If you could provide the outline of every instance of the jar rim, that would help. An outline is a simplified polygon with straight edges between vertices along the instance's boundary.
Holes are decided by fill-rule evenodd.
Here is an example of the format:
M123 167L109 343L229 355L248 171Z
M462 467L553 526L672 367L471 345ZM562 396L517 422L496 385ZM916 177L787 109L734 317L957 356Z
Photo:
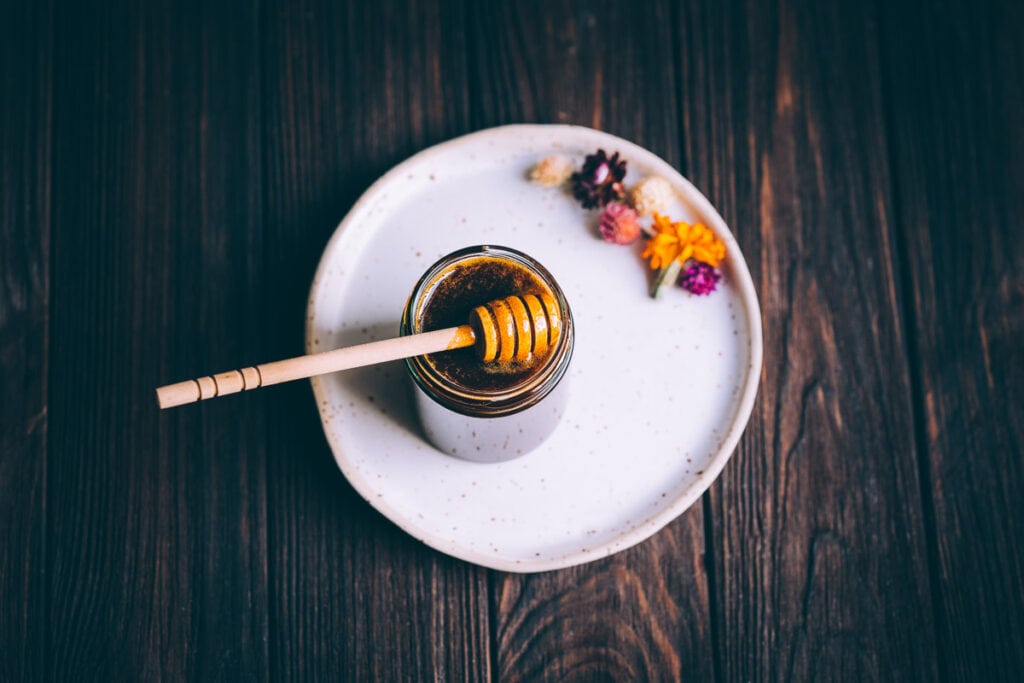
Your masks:
M495 417L513 414L536 404L551 392L561 380L568 368L574 345L574 337L571 310L559 285L549 271L527 254L513 248L495 245L477 245L463 248L450 253L437 261L424 273L414 287L403 311L400 334L407 335L422 331L419 327L422 303L436 277L460 262L479 257L508 258L530 270L549 288L559 306L562 317L562 334L540 368L518 383L501 389L476 389L459 384L442 374L421 356L406 359L406 365L414 381L425 394L440 405L461 414L479 417Z

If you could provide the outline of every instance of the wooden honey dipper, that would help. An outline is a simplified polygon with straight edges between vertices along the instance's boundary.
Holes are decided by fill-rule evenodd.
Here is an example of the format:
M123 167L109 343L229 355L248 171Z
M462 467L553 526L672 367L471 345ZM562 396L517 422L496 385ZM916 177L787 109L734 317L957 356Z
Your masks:
M542 355L555 345L562 333L562 321L559 306L549 293L510 296L479 306L471 311L466 325L358 345L254 366L163 386L156 390L159 406L163 409L256 388L343 370L420 355L475 346L479 358L485 362L525 361L533 354Z

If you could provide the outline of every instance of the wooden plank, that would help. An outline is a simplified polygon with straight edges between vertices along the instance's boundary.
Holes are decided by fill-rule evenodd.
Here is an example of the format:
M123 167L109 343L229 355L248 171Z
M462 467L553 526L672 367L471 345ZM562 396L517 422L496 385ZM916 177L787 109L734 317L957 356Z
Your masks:
M52 357L48 551L47 660L51 678L116 680L177 679L265 678L268 666L266 577L264 407L259 397L235 397L162 414L157 409L153 390L159 384L261 358L262 349L252 347L266 324L254 295L262 281L260 111L256 13L222 4L120 3L97 6L65 6L56 18L56 81Z
M935 623L941 672L947 680L1018 680L1024 667L1024 510L1020 500L1024 484L1024 246L1020 228L1024 207L1024 136L1024 51L1020 39L1024 10L1019 3L972 3L949 0L910 10L882 3L881 18L894 176L908 334L914 355L915 404L922 463L921 473L929 506L933 560L931 579L937 614Z
M916 466L906 344L899 319L898 278L893 266L890 188L874 7L851 3L733 3L687 3L680 17L684 87L681 116L687 123L686 152L691 178L707 191L739 238L760 293L765 335L765 358L759 400L740 448L711 492L717 634L723 680L837 679L862 680L936 679L926 547Z
M52 79L52 8L50 3L27 3L0 11L0 163L0 405L0 605L0 680L31 680L43 675L44 580L45 548L48 343L50 269L49 265L50 227Z
M698 505L641 545L613 557L575 568L529 576L494 573L492 609L496 625L496 675L503 680L710 680L715 676L708 578L704 564L703 508ZM474 6L469 32L473 39L473 123L479 126L529 121L577 123L603 129L638 142L679 167L681 150L678 91L680 75L675 68L672 11L667 2L647 3L641 11L627 3L607 3L592 7L569 2L506 4L498 15Z
M462 3L409 3L388 0L370 3L309 2L298 12L291 3L268 2L263 8L267 203L265 246L267 273L263 300L271 358L302 353L308 287L325 243L354 200L379 174L421 148L465 131L467 116ZM307 382L267 389L273 408L268 417L269 509L272 679L355 680L481 680L489 678L490 662L486 571L427 549L376 513L346 484L327 447Z

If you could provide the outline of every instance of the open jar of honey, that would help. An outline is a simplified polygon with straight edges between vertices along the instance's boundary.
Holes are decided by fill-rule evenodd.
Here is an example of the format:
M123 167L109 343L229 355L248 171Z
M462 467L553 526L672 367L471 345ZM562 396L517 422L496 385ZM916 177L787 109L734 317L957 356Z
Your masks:
M560 287L546 268L522 252L499 246L474 246L448 254L428 269L414 288L402 315L401 334L406 335L461 325L472 308L501 299L533 295L556 304L558 311L550 313L547 334L534 339L534 348L516 353L514 359L483 363L471 347L410 358L405 361L414 384L415 406L426 437L440 451L465 459L483 462L498 462L518 457L537 447L553 432L564 412L568 395L566 377L572 355L574 340L571 311Z

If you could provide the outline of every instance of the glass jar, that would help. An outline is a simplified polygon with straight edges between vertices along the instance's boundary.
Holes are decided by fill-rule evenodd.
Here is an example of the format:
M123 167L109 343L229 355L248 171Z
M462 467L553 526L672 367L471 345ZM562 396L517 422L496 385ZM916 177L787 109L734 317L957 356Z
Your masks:
M565 410L567 398L567 372L572 355L574 340L571 311L560 287L548 271L529 256L511 248L495 246L473 246L449 254L430 267L415 286L402 315L401 334L406 335L465 324L472 307L509 296L548 292L560 308L563 332L545 354L514 365L481 362L472 348L410 358L405 361L414 385L416 411L428 440L442 452L472 461L498 462L518 457L539 446L557 426Z

